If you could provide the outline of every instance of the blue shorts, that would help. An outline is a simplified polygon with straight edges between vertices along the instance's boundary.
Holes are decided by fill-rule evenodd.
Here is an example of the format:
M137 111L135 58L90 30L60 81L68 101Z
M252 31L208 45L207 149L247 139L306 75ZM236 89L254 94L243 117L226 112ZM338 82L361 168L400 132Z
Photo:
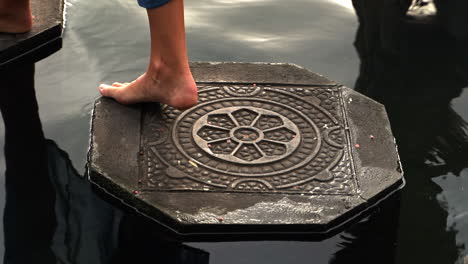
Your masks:
M171 0L138 0L138 4L142 7L147 8L145 9L155 8L159 7L169 2Z

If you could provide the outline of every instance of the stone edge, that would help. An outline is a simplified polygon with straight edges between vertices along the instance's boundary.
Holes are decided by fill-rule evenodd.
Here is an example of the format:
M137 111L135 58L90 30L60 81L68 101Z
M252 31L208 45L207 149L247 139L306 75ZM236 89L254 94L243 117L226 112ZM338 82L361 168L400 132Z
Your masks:
M25 34L32 34L32 36L20 41L14 45L7 48L0 53L0 69L9 66L15 66L27 62L34 63L43 59L58 51L62 48L62 35L64 27L65 9L65 5L63 0L59 1L60 5L58 9L60 14L60 19L54 23L52 27L36 32Z

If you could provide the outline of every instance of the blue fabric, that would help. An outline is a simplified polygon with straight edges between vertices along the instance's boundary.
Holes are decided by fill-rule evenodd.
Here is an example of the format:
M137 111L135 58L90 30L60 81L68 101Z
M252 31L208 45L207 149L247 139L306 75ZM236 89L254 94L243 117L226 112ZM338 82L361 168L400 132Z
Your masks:
M159 7L169 2L171 0L138 0L138 4L142 7L147 8L145 9L155 8Z

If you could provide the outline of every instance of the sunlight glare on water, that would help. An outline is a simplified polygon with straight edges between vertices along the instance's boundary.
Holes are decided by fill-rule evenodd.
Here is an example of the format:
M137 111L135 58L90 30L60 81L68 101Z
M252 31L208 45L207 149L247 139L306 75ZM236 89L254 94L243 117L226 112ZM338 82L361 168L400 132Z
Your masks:
M349 11L354 13L354 9L351 0L329 0L330 2L340 6L343 7Z

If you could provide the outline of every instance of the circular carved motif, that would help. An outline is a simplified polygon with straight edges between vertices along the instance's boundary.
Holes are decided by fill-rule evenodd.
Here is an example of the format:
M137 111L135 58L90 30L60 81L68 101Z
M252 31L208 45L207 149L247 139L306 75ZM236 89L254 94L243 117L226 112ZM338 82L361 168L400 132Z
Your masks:
M203 103L182 113L175 121L172 132L172 138L178 150L189 160L205 168L221 173L235 176L248 177L261 177L285 173L300 167L310 162L319 152L322 141L319 128L304 114L285 104L269 100L241 97L215 100Z
M213 191L221 189L225 191L313 193L321 194L340 193L347 193L353 188L351 163L348 151L349 144L341 115L341 105L339 99L339 91L327 88L277 87L248 85L228 85L224 86L206 86L199 90L199 104L183 112L169 107L153 110L144 115L143 143L147 148L146 170L148 186L161 190L184 190Z
M299 129L293 122L280 114L264 109L256 107L240 106L236 107L228 107L212 111L206 114L196 121L193 127L192 132L196 144L206 152L215 157L231 162L246 164L257 164L276 161L289 155L296 150L301 140Z
M251 143L255 143L260 141L259 138L263 138L264 137L263 132L253 128L254 127L239 127L239 128L231 130L232 137L236 139L240 142Z

